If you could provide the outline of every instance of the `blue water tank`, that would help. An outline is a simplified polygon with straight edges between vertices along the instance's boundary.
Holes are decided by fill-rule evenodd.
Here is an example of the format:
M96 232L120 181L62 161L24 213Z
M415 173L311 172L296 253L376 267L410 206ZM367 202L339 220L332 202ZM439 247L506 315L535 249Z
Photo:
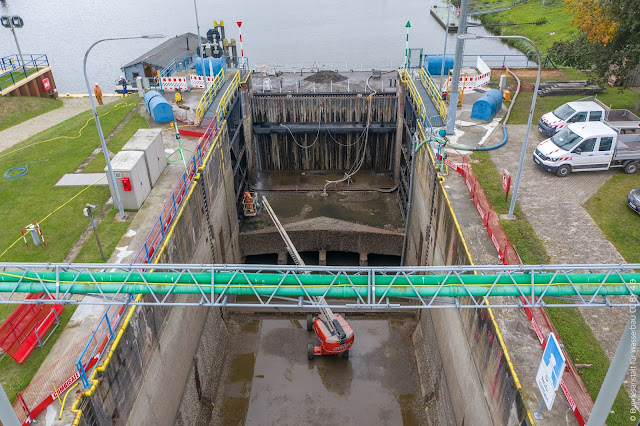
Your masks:
M491 120L502 107L502 101L503 99L501 91L496 89L490 89L479 99L473 104L471 117L476 119L485 120Z
M212 75L210 71L213 70L213 76L216 76L225 66L225 62L224 57L218 58L209 57L204 59L204 69L208 77ZM203 75L203 67L201 58L196 58L196 75Z
M172 107L166 99L157 91L148 91L144 97L145 105L148 111L156 123L161 123L175 120Z
M426 55L425 58L425 66L431 75L441 75L442 65L442 55ZM454 55L446 55L445 58L444 75L447 75L450 69L453 69L454 65Z

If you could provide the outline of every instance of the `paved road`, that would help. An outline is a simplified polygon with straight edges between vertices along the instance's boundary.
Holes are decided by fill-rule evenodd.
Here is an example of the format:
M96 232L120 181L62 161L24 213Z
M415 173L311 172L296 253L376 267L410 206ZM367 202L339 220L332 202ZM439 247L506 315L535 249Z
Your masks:
M620 171L591 172L573 173L564 179L539 169L531 159L537 143L545 139L534 130L529 139L518 196L518 202L524 214L531 224L535 232L544 244L553 264L571 264L624 263L624 259L607 239L588 213L582 206L609 178ZM612 358L629 314L626 309L583 309L582 314L609 357ZM491 152L491 157L499 171L505 168L515 175L525 133L526 125L508 125L509 141L506 147ZM499 132L493 132L491 145L501 136ZM627 200L611 200L611 202L624 202Z
M0 132L0 152L4 151L12 146L25 140L84 111L90 109L90 105L89 98L61 98L63 105L62 107L39 116L33 118L11 127ZM106 103L121 99L118 97L104 97Z

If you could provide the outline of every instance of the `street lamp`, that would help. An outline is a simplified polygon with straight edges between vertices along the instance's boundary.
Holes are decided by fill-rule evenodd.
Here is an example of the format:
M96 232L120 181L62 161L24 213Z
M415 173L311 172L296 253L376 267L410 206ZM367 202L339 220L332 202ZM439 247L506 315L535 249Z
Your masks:
M110 184L115 195L116 201L121 219L125 219L125 215L120 196L117 187L106 144L100 122L99 117L93 98L92 93L87 74L86 67L88 55L92 48L103 41L136 39L146 39L163 38L166 36L159 34L152 35L146 35L131 37L121 37L102 39L92 44L86 52L84 57L83 68L84 77L91 105L94 115L101 144L108 170L110 180Z
M513 219L513 215L523 166L525 157L529 134L531 126L541 75L541 58L539 50L535 43L531 40L523 36L493 36L469 34L463 34L458 36L458 38L466 40L477 39L518 39L525 40L533 46L536 52L538 60L538 70L531 106L529 113L528 121L519 164L514 185L514 189L507 218Z
M204 58L202 43L202 39L200 35L200 30L198 17L197 6L196 0L194 0L194 6L197 28L198 42L198 46L201 60L203 77L204 82L204 86L205 92L208 88L207 75L206 76Z

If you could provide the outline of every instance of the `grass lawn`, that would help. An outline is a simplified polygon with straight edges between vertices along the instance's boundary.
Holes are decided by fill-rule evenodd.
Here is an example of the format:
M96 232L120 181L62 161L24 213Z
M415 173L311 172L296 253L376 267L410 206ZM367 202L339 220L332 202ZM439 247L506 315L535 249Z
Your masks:
M546 264L551 262L542 243L538 238L530 224L525 218L517 204L513 214L520 219L513 220L501 220L500 223L524 264ZM478 163L472 163L473 170L476 175L496 214L507 214L509 210L510 197L506 203L504 197L504 192L502 188L502 178L489 156L489 152L474 152L472 156L472 160L478 160Z
M147 120L139 114L134 114L133 116L118 133L109 141L108 146L109 150L114 153L119 152L122 148L136 132L139 128L149 128ZM85 173L94 173L103 172L106 165L104 155L101 153L95 157L84 170Z
M4 130L15 125L32 118L63 106L62 100L37 97L12 97L0 96L0 131Z
M632 110L638 99L638 93L626 88L622 90L615 88L609 88L597 95L598 99L605 104L615 109L628 109ZM569 101L573 101L586 97L584 96L566 95L564 96L537 96L532 125L536 125L542 115ZM513 109L508 124L526 124L532 99L533 92L521 92L518 96L517 101ZM640 111L633 111L637 114Z
M10 168L28 166L28 172L22 177L11 180L3 179L0 188L0 221L8 225L0 235L0 260L19 262L57 262L61 261L88 224L82 212L87 202L101 207L110 196L107 186L83 187L56 187L52 186L66 173L72 173L99 144L92 112L88 111L51 128L0 154L0 172ZM138 101L129 100L100 107L101 123L105 133L110 133ZM35 221L40 221L46 244L37 247L32 244L27 248L21 240L21 228ZM9 249L15 241L19 242Z
M499 35L520 35L531 39L537 46L541 53L546 53L554 42L568 40L577 37L579 30L570 24L573 18L571 13L566 12L564 2L560 0L558 1L546 0L543 6L543 0L531 0L507 11L478 16L489 31ZM507 42L523 52L536 54L534 50L529 43L518 40L511 40ZM525 25L491 26L497 24L510 24L540 22L542 20L546 21L540 25Z
M114 221L118 209L112 208L107 214L103 220L98 226L97 232L100 239L101 245L106 259L108 259L123 235L126 231L131 223L131 221ZM74 261L76 263L99 263L103 262L94 236L92 235L90 239L84 244Z
M592 368L578 370L592 398L596 399L610 363L603 349L584 320L579 310L574 308L549 308L547 310L562 340L574 362L594 364ZM524 264L549 264L550 259L543 244L516 204L515 215L523 219L512 220L501 220L501 225ZM504 194L501 184L501 176L487 152L474 152L472 158L479 161L471 165L494 210L499 214L507 213L510 205L504 201ZM610 425L631 425L628 413L632 406L630 397L622 387L615 401L612 409L614 413L609 415L607 422ZM602 209L608 209L606 217L618 219L619 215L611 211L610 206L603 202ZM601 189L589 202L600 195L609 194ZM559 303L555 299L545 298L547 304ZM632 213L623 201L620 206ZM635 241L636 253L640 238ZM633 251L633 242L629 242L629 248ZM640 217L636 217L636 224L640 221ZM621 174L616 176L634 176Z
M631 175L620 172L614 175L611 179L601 186L597 193L586 202L584 206L598 226L628 263L640 263L640 215L631 210L626 203L628 192L632 189L640 186L640 177L637 173Z
M70 305L65 308L60 316L60 324L43 348L36 347L30 356L23 364L19 364L6 354L0 361L0 381L10 401L13 402L16 397L16 393L22 390L29 384L42 363L49 353L57 339L64 329L77 307L77 305Z

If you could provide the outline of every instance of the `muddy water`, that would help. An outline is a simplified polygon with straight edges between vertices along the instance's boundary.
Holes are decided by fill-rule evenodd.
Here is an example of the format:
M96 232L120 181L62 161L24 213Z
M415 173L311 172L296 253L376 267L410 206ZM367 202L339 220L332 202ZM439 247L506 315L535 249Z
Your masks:
M338 424L415 425L424 423L424 409L421 397L411 336L415 326L415 319L407 317L381 319L347 318L356 332L356 340L348 359L330 356L318 357L311 361L307 360L306 349L308 343L318 344L315 336L306 330L304 317L275 319L268 317L232 316L227 325L233 336L225 368L227 377L217 400L212 425L272 424L285 425L318 424Z

